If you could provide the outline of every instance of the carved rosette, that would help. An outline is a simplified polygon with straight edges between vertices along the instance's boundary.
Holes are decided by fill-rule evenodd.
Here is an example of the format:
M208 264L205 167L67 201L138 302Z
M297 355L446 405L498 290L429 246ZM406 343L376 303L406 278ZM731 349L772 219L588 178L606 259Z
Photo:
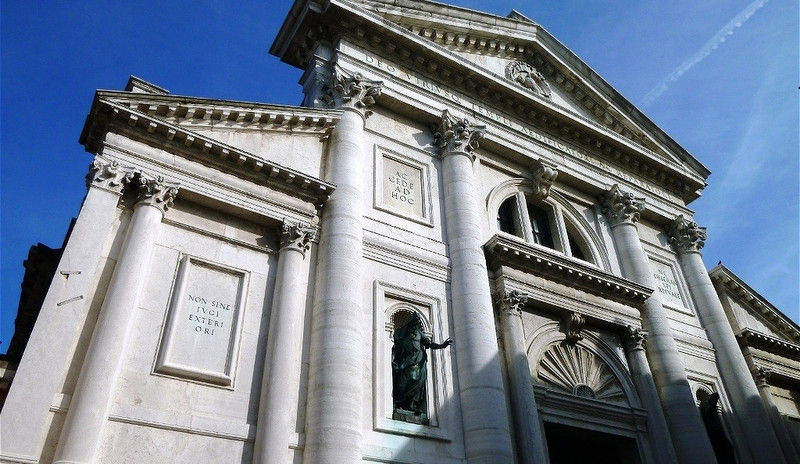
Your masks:
M538 199L543 199L548 196L551 187L558 175L558 170L553 166L545 164L540 160L534 172L535 196Z
M89 171L86 177L87 188L93 186L101 188L121 195L125 185L133 179L135 172L134 168L128 167L123 167L116 161L108 161L95 158L89 166Z
M315 230L308 225L301 223L292 223L285 220L281 225L280 246L281 251L285 248L299 251L304 257L306 252L310 249L311 243L315 236Z
M517 316L521 316L521 311L528 299L528 295L522 292L515 290L508 291L503 294L500 300L500 305L503 312L509 315Z
M173 201L179 190L179 185L175 183L165 181L162 176L150 177L143 175L139 175L139 186L137 201L137 205L147 205L157 207L163 214L172 206Z
M550 97L552 93L548 84L541 73L528 63L521 61L513 61L507 65L505 72L507 78L545 97Z
M585 318L581 315L575 312L571 312L565 317L563 322L564 326L565 340L565 344L574 345L585 337L581 333L586 324Z
M769 386L768 381L771 376L772 372L768 369L759 366L755 369L752 372L755 382L758 388L767 387Z
M632 327L630 325L625 328L623 335L623 340L628 350L631 351L643 350L645 348L647 336L647 332L641 329Z
M466 154L474 159L473 150L479 146L478 141L485 136L485 126L472 124L465 118L455 118L446 108L442 113L441 122L434 134L434 143L440 150L442 156L455 153L461 153Z
M372 112L369 108L375 104L375 99L381 94L383 83L380 81L373 81L365 78L359 72L352 76L346 76L340 72L336 72L333 77L332 88L332 96L336 106L354 109L361 113L365 118L370 116Z
M706 228L698 226L698 224L689 220L680 214L671 224L669 231L669 241L680 253L691 252L697 252L702 248L707 237Z
M609 191L600 198L602 209L612 226L627 223L633 224L639 220L640 214L644 207L644 198L636 198L633 193L622 191L618 184L614 184Z

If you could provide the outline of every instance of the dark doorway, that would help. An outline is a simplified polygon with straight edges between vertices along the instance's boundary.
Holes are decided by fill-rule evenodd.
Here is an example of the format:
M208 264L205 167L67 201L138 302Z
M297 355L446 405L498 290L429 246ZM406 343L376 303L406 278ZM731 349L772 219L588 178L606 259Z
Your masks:
M585 429L546 422L545 427L547 446L551 464L640 464L638 452L635 439Z

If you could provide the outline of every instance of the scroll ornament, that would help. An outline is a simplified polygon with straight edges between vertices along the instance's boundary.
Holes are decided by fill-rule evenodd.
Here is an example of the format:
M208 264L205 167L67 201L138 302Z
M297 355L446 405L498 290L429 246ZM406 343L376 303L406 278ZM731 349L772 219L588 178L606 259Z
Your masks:
M434 143L441 151L442 155L453 153L463 153L472 155L473 150L479 146L478 141L485 136L485 126L472 124L465 118L458 118L454 116L446 109L442 113L440 124L434 134Z
M703 248L707 235L705 227L701 227L696 223L687 219L683 215L679 215L672 223L669 230L669 243L676 247L679 252L696 252Z
M613 225L624 223L634 223L638 221L640 217L640 213L644 207L644 198L636 198L633 193L622 191L618 184L614 184L608 192L599 199L604 213Z

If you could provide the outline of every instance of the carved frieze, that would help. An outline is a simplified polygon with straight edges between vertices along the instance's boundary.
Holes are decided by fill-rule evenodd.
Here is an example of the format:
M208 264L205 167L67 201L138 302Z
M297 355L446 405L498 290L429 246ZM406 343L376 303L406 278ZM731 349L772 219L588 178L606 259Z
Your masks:
M108 161L97 158L91 162L86 179L87 187L94 186L102 188L116 193L121 194L126 184L132 180L135 173L134 168L121 166L117 161Z
M612 226L624 223L637 223L640 217L640 214L644 207L644 198L636 198L632 192L625 192L620 189L619 184L614 184L607 193L600 197L600 202L603 212L610 222Z
M549 98L552 94L551 90L542 73L528 63L519 60L510 62L506 67L505 72L507 78L545 97Z
M284 220L281 226L280 245L280 249L287 248L293 249L300 252L304 255L308 251L315 236L315 230L306 224L298 223L294 223Z
M680 253L691 252L697 252L702 248L707 237L706 228L698 226L698 224L686 218L680 214L672 223L669 230L669 241Z
M458 118L454 116L446 109L442 113L441 121L439 126L434 133L434 143L440 150L442 156L454 153L463 153L472 156L473 150L479 147L479 140L485 136L485 126L470 123L466 118Z
M179 186L178 184L166 181L163 176L151 177L144 175L140 175L139 178L137 204L144 204L158 208L164 213L171 207L174 199L178 192Z

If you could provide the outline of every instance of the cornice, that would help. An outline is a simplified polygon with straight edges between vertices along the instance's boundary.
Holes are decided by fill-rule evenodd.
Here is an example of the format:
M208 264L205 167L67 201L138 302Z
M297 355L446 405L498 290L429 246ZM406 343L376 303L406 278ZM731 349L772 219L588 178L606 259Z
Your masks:
M190 101L172 106L154 103L153 99L173 102L176 97L148 96L149 103L139 102L141 94L133 94L119 100L108 98L111 94L119 96L118 92L98 92L84 126L80 141L90 153L96 153L101 147L106 133L113 130L129 131L161 145L172 146L185 152L207 164L213 165L228 172L253 180L317 205L322 206L336 187L320 179L280 165L243 150L220 142L154 115L181 112L196 107ZM320 131L334 122L339 113L301 108L295 113L291 107L262 106L237 113L235 118L249 118L252 125L257 115L259 123L273 121L273 126L284 124L289 127L306 124L313 115L317 115L316 126ZM215 107L213 111L206 111L212 117L220 118L225 114L229 119L233 113ZM138 109L140 105L146 105L145 110L154 114L148 114Z
M742 329L736 336L741 346L747 346L757 348L772 353L795 359L800 355L800 345L796 344L750 329Z
M721 263L708 272L710 277L715 283L722 285L727 292L738 302L743 304L749 308L782 331L785 336L795 343L800 343L800 327L750 287L728 268Z
M292 44L273 45L273 54L280 49L282 60L302 68L315 44L321 41L335 42L341 37L346 37L372 51L383 55L402 65L442 82L463 93L491 103L494 107L506 109L509 115L544 130L554 136L579 145L594 153L600 158L621 166L623 170L639 175L674 192L687 202L697 198L705 183L706 170L692 171L678 163L668 159L610 129L554 104L548 99L517 85L503 77L482 69L474 63L441 45L437 44L358 6L343 0L331 0L326 13L336 17L336 22L324 15L309 15L302 27L307 33L291 37ZM524 49L523 55L534 59L534 43ZM289 40L287 35L280 40Z
M623 278L608 273L588 264L584 264L551 251L520 242L496 233L483 247L491 270L505 265L537 275L567 286L576 286L588 292L638 308L652 294L653 290Z

